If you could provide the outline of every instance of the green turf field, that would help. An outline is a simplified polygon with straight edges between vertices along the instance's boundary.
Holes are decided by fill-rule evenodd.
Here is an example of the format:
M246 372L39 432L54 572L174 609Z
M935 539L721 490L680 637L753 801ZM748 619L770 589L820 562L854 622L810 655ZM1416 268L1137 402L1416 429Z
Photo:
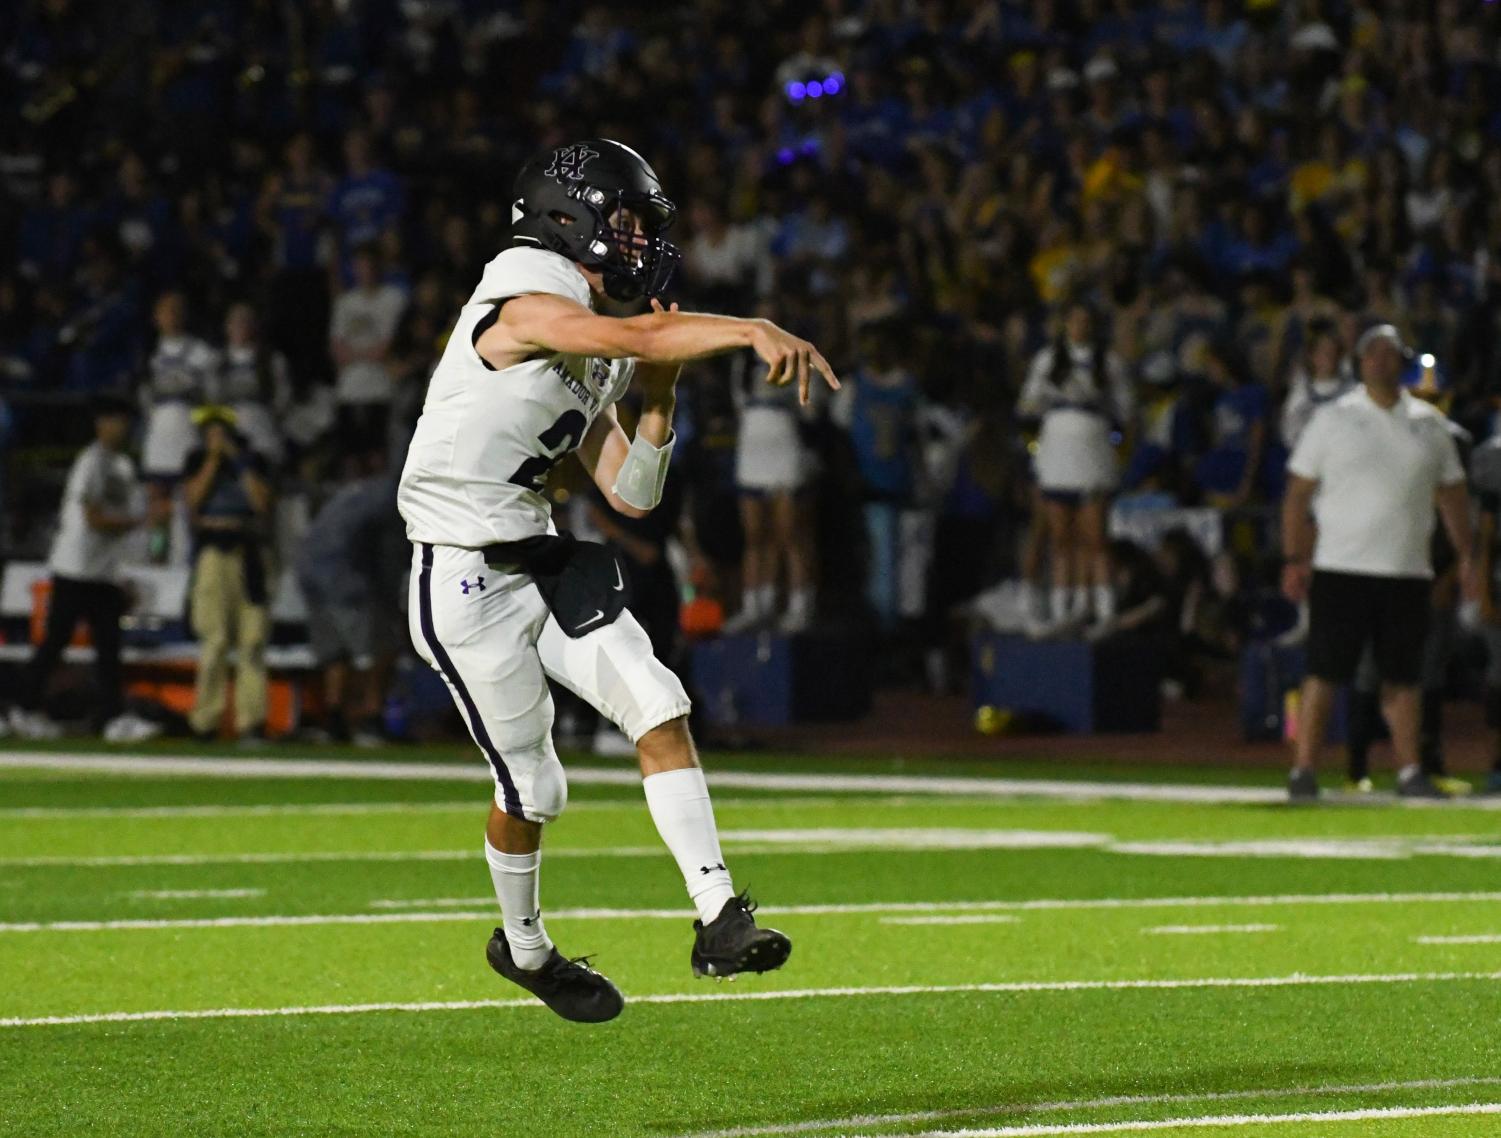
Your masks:
M276 777L216 777L264 773L238 753L172 770L81 770L58 750L0 760L0 1135L754 1135L1067 1134L1501 1136L1501 812L1482 803L1404 806L1388 801L1287 808L1264 776L1237 802L1222 774L1199 780L1195 801L1155 801L1164 785L1044 786L1025 796L985 778L1060 774L1028 766L835 764L727 756L709 760L728 861L796 946L784 971L725 985L691 979L691 911L625 767L578 769L567 815L549 831L542 881L549 931L567 954L590 953L628 996L625 1014L606 1026L567 1025L488 971L482 950L497 916L480 848L486 796L483 765L452 753L379 757L430 762L369 777L283 767ZM978 780L926 793L894 775ZM837 774L831 781L760 778L789 771Z

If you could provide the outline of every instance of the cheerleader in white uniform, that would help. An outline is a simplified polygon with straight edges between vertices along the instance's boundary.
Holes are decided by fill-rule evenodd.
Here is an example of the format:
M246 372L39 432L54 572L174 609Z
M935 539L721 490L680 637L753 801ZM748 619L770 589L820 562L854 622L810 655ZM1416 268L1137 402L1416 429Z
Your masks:
M246 302L232 304L226 315L225 328L226 343L221 358L213 402L229 406L235 413L237 429L246 436L252 450L266 459L273 469L280 466L285 456L284 440L278 422L290 405L291 389L288 365L284 355L259 342L257 322L253 307Z
M1305 428L1319 408L1338 399L1354 387L1356 380L1343 358L1343 349L1337 332L1332 322L1313 322L1309 327L1310 340L1302 362L1292 376L1281 420L1282 440L1289 453L1294 449Z
M814 602L813 569L815 562L813 525L801 492L812 478L814 463L802 444L799 429L800 410L796 392L754 383L748 375L736 376L735 391L743 394L736 448L735 467L744 540L742 567L742 604L738 614L725 623L725 633L735 633L772 623L776 617L776 591L779 569L786 565L787 607L779 628L788 634L804 631L812 621Z
M148 363L148 374L140 392L146 426L142 450L142 468L148 488L148 511L151 523L147 540L150 560L159 564L173 557L180 561L186 557L186 519L173 509L173 496L189 453L198 445L199 434L191 419L193 409L205 400L216 365L216 355L208 343L187 333L187 307L182 293L170 290L159 297L152 314L159 339Z
M1129 423L1134 407L1133 395L1120 360L1106 348L1092 308L1078 301L1068 308L1059 337L1034 357L1017 406L1020 417L1040 420L1041 427L1034 460L1034 470L1046 519L1051 570L1051 615L1056 624L1086 621L1092 604L1095 620L1107 625L1116 613L1105 530L1110 496L1117 487L1119 473L1113 434Z
M153 313L158 339L148 365L148 375L142 391L146 421L142 466L146 478L171 484L180 478L187 456L198 443L198 432L191 420L192 409L205 400L216 363L215 354L206 342L186 332L187 312L183 294L171 290L159 296Z

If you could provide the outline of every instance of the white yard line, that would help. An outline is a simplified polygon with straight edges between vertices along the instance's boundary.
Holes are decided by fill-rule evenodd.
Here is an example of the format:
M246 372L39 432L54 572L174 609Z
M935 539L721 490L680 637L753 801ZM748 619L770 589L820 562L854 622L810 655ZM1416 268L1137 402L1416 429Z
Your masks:
M416 802L312 803L225 805L185 805L126 807L22 807L0 808L0 819L49 820L120 818L124 819L304 815L365 815L446 813L483 811L488 798L482 794L467 800ZM644 811L644 799L571 801L567 812ZM835 805L848 806L848 798L805 798L793 801L777 800L775 804L780 811L792 807L802 809ZM717 808L768 805L767 797L719 796L714 800ZM904 805L903 800L882 798L866 804L880 808Z
M1223 934L1258 933L1279 931L1282 926L1275 924L1252 924L1195 925L1166 925L1142 929L1143 934L1168 935L1200 935Z
M1501 902L1501 893L1282 893L1264 896L1103 896L1099 898L1042 898L1031 901L876 901L845 905L762 905L761 913L821 914L832 913L995 913L1103 908L1179 908L1264 907L1268 905L1377 905L1452 904ZM571 916L575 919L596 914L625 919L650 919L658 916L681 917L686 910L671 908L577 908L547 912L549 917ZM490 898L429 898L415 899L383 898L371 902L371 908L440 907L444 905L488 904Z
M1300 840L1213 843L1185 842L1161 843L1117 842L1106 833L998 828L828 827L804 829L725 829L720 839L738 854L821 856L853 851L877 852L1090 849L1106 853L1225 857L1404 859L1420 854L1439 856L1501 856L1501 846L1467 847L1468 835L1453 835L1442 845L1424 845L1430 839L1401 837L1311 842ZM211 864L220 862L444 860L468 856L469 851L417 851L363 850L346 853L319 851L204 854L44 855L0 857L0 866L90 866ZM587 858L666 856L664 846L549 847L548 857ZM1476 838L1491 841L1491 834Z
M1009 914L985 914L981 913L949 916L915 916L907 917L893 916L880 918L880 924L904 926L950 926L1017 923L1020 918Z
M1296 906L1317 905L1501 902L1501 891L1499 892L1353 893L1228 896L1181 896L1173 897L1004 900L977 900L795 905L763 905L759 911L769 914L822 915L872 913L1072 911L1077 910ZM646 919L662 916L680 919L688 910L648 908L593 908L548 911L548 917ZM370 902L371 908L434 908L488 904L492 898L377 899Z
M1249 1114L1097 1123L1049 1124L941 1131L942 1138L1040 1138L1052 1136L1118 1133L1135 1133L1188 1128L1224 1128L1304 1123L1372 1121L1433 1117L1501 1115L1501 1102L1441 1106L1373 1108L1352 1110L1274 1114ZM850 1138L865 1138L853 1134Z
M480 797L475 800L457 802L411 802L220 805L194 805L127 807L21 807L0 809L0 819L32 820L194 818L245 817L292 815L334 816L357 815L447 813L461 810L474 811L477 802L482 809L486 799Z
M1501 972L1437 972L1417 973L1318 975L1297 974L1273 977L1223 977L1168 979L1024 981L946 985L923 985L668 993L631 996L630 1004L679 1004L927 995L1191 990L1202 989L1271 989L1295 987L1501 981ZM544 1007L538 1000L524 999L430 1002L398 1002L258 1008L235 1008L88 1013L50 1016L0 1018L0 1027L23 1027L154 1020L249 1018L398 1011L417 1012L499 1008Z
M1082 1100L1008 1104L984 1107L956 1108L899 1113L854 1115L841 1118L739 1127L697 1132L680 1138L758 1138L831 1130L1008 1115L1081 1111L1136 1106L1180 1105L1194 1102L1215 1103L1290 1097L1371 1094L1386 1094L1403 1091L1447 1090L1501 1085L1499 1077L1479 1077L1345 1085L1314 1086L1177 1094L1113 1096Z
M786 905L764 905L757 911L776 916L935 913L949 914L1132 909L1328 904L1501 901L1501 893L1442 893L1434 894L1348 894L1241 897L1112 898L1069 900L917 902ZM388 911L368 913L237 916L198 918L0 923L0 933L107 931L231 927L344 925L437 922L488 919L496 915L492 898L430 898L410 903L391 898L371 902L372 907L399 911L407 904L433 906L420 912ZM545 910L549 920L586 920L689 919L692 912L686 909L583 907Z
M498 916L498 909L479 912L462 911L362 914L255 915L200 918L163 919L134 918L92 921L14 922L0 924L0 933L136 931L230 928L393 924L402 923L438 923L493 918Z
M1438 843L1416 847L1415 852L1428 855L1473 858L1501 858L1501 845L1475 845L1471 846L1454 844Z
M216 899L247 898L264 896L268 890L262 888L231 888L227 889L136 890L126 894L132 898L173 900L184 899Z
M228 853L141 855L47 855L0 858L0 867L106 867L167 865L264 864L347 862L454 861L484 857L481 849L469 848L438 850L281 851ZM668 856L664 845L596 848L570 847L549 849L547 858L635 857Z
M840 775L729 771L710 771L709 780L716 787L782 791L894 793L924 795L993 797L1027 796L1060 799L1121 798L1144 801L1222 803L1260 803L1285 801L1286 791L1275 788L1055 780L1035 780L846 774ZM214 778L340 778L427 781L490 781L491 775L484 763L429 763L303 759L243 759L183 756L133 756L86 752L37 753L0 751L0 767L85 771L135 775L190 775ZM576 785L634 785L640 782L639 773L623 767L569 766L568 779Z
M776 773L720 770L708 772L712 786L764 791L892 794L974 797L1029 797L1068 801L1105 799L1212 804L1265 804L1286 802L1286 792L1282 788L1073 780L847 774ZM0 751L0 768L63 770L157 777L185 775L227 779L318 778L430 781L490 782L490 771L483 762L433 763L298 758L257 759L199 756L141 756L91 752L46 752ZM639 773L625 767L570 766L567 778L576 785L638 785ZM1443 807L1501 810L1501 798L1472 797L1447 801ZM1391 798L1391 804L1422 807L1430 805L1417 800Z
M1112 836L1104 833L1061 830L1038 830L1010 828L917 827L819 827L815 828L729 829L720 832L720 839L731 842L794 847L798 850L828 846L855 848L918 850L937 849L1011 849L1028 850L1096 848L1113 842Z
M1478 945L1501 944L1501 934L1476 934L1478 935L1422 936L1413 938L1415 943L1427 945Z

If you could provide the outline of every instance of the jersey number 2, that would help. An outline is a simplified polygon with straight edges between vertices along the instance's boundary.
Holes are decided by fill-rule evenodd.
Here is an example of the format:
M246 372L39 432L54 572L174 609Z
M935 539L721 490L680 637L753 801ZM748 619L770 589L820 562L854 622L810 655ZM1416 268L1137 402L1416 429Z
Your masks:
M553 425L539 435L537 441L543 452L527 459L518 466L508 481L539 494L551 469L560 459L580 444L587 429L588 422L584 414L575 408L563 413Z

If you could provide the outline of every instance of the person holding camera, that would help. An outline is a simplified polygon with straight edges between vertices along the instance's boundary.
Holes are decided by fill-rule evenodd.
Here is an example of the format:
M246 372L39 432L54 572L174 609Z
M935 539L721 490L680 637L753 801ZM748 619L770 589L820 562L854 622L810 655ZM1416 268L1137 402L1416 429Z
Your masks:
M1459 579L1468 594L1471 584L1471 530L1464 470L1443 413L1404 390L1400 381L1410 355L1395 326L1379 323L1361 335L1354 351L1363 384L1317 412L1288 463L1289 482L1283 509L1284 593L1295 602L1309 601L1308 674L1302 689L1295 762L1288 783L1292 800L1314 800L1319 794L1315 768L1337 685L1350 681L1369 637L1381 682L1381 703L1399 765L1398 794L1419 797L1443 796L1419 766L1420 682L1433 572L1430 549L1436 507L1456 552Z
M189 455L185 468L184 491L190 515L194 549L189 618L202 646L193 707L188 720L198 736L216 735L225 707L231 646L237 650L234 727L242 742L251 743L264 736L268 681L264 655L269 633L269 536L273 493L264 462L236 429L235 412L225 407L205 406L193 413L201 434L201 445Z

